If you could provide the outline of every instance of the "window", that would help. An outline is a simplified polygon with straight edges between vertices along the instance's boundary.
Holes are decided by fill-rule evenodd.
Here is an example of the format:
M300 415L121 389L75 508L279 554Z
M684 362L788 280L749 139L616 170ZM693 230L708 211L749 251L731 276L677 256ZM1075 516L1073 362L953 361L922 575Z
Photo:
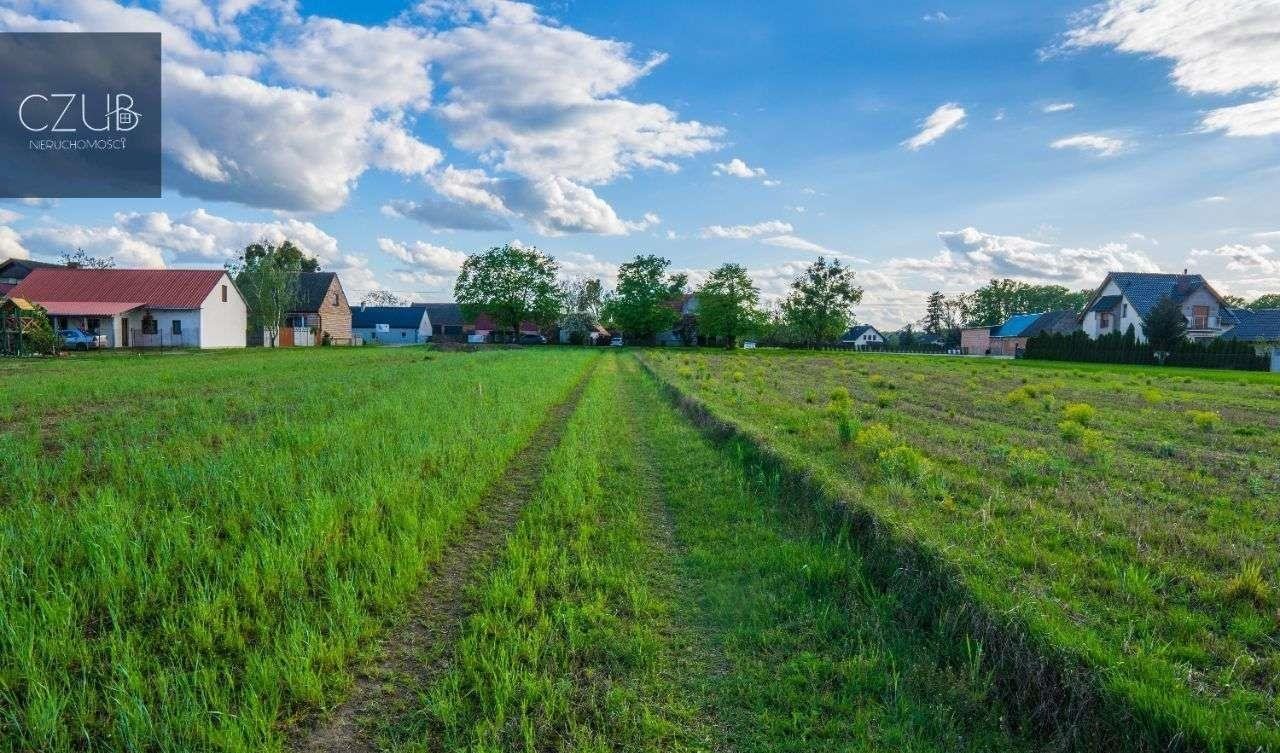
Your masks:
M100 323L98 318L86 318L86 328L90 334L96 335L99 334Z
M145 334L153 335L158 333L158 324L156 320L149 315L145 315L142 320L142 333Z
M1209 306L1205 305L1192 306L1192 324L1194 329L1207 329L1209 317Z
M57 325L57 329L62 330L68 329L68 323L66 317L57 317L56 321Z
M1125 302L1122 306L1122 318L1128 318L1128 304Z
M1099 314L1100 329L1107 329L1111 327L1111 322L1110 313L1104 312Z
M182 321L177 319L171 321L171 333L174 335L182 335Z
M339 295L336 291L333 295L332 305L336 307L340 305L339 299Z
M221 285L221 302L228 302L228 287L225 285Z

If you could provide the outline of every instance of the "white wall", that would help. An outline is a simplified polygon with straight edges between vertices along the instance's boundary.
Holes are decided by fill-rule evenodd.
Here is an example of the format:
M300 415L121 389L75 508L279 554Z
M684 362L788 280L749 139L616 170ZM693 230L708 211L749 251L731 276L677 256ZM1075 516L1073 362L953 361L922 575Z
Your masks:
M247 305L236 287L225 272L205 300L198 312L200 337L199 348L246 347L247 317ZM223 303L221 290L224 285L227 289L227 301Z

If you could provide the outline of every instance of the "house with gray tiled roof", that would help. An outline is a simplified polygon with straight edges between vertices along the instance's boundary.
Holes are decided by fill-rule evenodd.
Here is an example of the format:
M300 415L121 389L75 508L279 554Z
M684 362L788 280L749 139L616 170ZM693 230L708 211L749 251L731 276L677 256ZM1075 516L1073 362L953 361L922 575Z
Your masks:
M1131 325L1139 342L1145 342L1144 322L1151 311L1165 297L1170 298L1180 306L1188 322L1187 338L1199 341L1217 338L1237 325L1235 314L1223 299L1200 274L1185 274L1110 272L1090 299L1080 320L1080 328L1093 339L1114 332L1123 334Z
M1280 309L1251 310L1247 309L1232 309L1231 312L1237 324L1221 336L1225 338L1252 343L1261 351L1267 348L1280 348Z

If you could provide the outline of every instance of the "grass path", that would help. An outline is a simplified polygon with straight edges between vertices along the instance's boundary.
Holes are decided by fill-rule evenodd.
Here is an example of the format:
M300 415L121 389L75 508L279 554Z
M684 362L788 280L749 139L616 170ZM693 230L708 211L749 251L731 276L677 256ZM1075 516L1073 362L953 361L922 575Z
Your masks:
M537 488L543 466L580 401L592 373L588 371L565 400L553 407L527 443L511 460L504 474L498 477L435 562L420 595L412 603L407 620L382 644L378 661L359 676L349 697L327 718L309 728L302 726L295 731L290 749L320 753L358 753L375 750L376 732L370 729L404 713L413 699L410 687L428 684L451 664L448 648L456 642L465 613L464 589L467 582L493 558L516 523L518 516Z

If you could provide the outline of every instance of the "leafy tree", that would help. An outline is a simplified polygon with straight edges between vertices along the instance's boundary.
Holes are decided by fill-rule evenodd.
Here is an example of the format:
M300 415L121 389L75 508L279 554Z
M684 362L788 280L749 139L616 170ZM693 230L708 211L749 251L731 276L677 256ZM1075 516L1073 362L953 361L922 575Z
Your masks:
M617 288L604 302L604 317L632 337L649 340L659 332L671 329L680 318L680 313L671 307L670 302L683 294L687 281L685 274L668 274L670 260L651 254L638 256L619 267Z
M292 270L296 273L301 272L320 272L320 264L318 259L306 256L302 249L286 238L278 247L264 239L246 247L243 258L247 262L261 258L268 258L282 268Z
M726 348L733 349L739 337L758 326L762 317L759 307L759 291L742 265L731 263L725 263L711 273L708 279L697 291L698 303L698 327L703 333L725 339Z
M88 254L81 248L77 248L74 254L64 252L61 256L62 262L66 267L80 269L115 269L115 262L113 257L95 257Z
M1148 341L1158 350L1171 351L1186 339L1188 324L1180 305L1166 295L1152 308L1145 321L1144 331Z
M819 257L791 284L791 292L781 305L785 317L798 334L810 343L820 343L834 341L853 321L852 308L861 301L863 290L855 284L854 271L842 266L837 259L828 264L823 257Z
M1251 302L1247 307L1253 310L1271 309L1280 308L1280 293L1264 294Z
M912 325L908 322L898 334L897 342L898 348L910 348L915 346L916 342L916 337Z
M362 299L360 305L381 306L404 306L408 305L409 301L390 291L381 289L376 289L368 292Z
M227 264L228 270L245 300L249 310L251 326L265 330L270 348L275 346L285 315L296 307L299 290L299 274L302 270L303 259L289 251L281 255L281 250L293 245L287 241L278 247L264 241L248 245L239 260Z
M941 334L946 328L947 311L945 295L939 291L934 291L927 297L925 315L920 321L923 331L930 334Z
M1071 292L1068 288L1058 285L1035 285L1007 278L999 280L994 279L974 292L970 297L967 324L971 326L991 326L1001 324L1015 314L1064 309L1079 311L1092 295L1091 291Z
M561 311L562 293L556 280L559 267L553 258L532 247L506 245L468 256L455 282L454 295L466 316L473 317L484 312L512 333L518 333L521 322L530 320L544 326L554 321Z
M1223 302L1230 308L1247 308L1248 304L1247 300L1240 296L1232 295L1227 295L1223 296Z
M566 284L565 289L567 306L569 311L584 314L593 318L593 322L599 318L603 305L603 287L600 278L592 278L581 280L573 280Z

